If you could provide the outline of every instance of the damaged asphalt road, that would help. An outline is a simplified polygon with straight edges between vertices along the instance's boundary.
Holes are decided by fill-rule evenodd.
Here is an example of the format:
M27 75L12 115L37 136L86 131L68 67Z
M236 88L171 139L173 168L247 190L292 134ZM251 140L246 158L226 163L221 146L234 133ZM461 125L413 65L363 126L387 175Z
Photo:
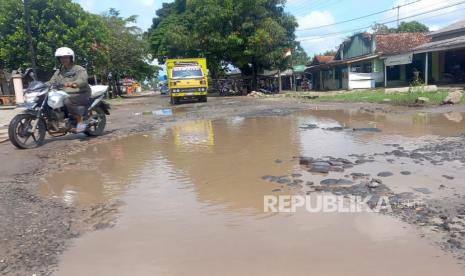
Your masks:
M167 116L153 111L170 108L167 97L155 97L126 101L124 105L118 104L109 118L108 131L104 136L93 139L78 135L71 135L57 139L48 139L44 146L38 149L23 151L16 150L8 143L0 144L1 157L0 208L0 275L48 275L58 266L58 258L68 246L71 239L76 238L88 232L114 226L118 213L118 209L122 203L116 200L103 204L81 207L67 205L61 201L39 196L38 187L41 179L51 172L59 170L69 161L68 155L85 150L88 146L103 143L110 143L115 140L132 134L149 132L163 126L174 124L178 122L203 119L218 119L236 116L250 117L261 116L284 116L299 111L310 109L358 109L363 105L351 104L322 104L316 105L284 99L224 98L212 98L209 103L180 105L172 108L172 114ZM463 163L464 157L464 149L463 136L454 138L437 140L413 150L400 148L394 144L391 151L355 156L348 158L335 157L322 160L309 156L300 159L300 163L313 173L343 172L347 169L373 162L378 158L392 159L409 157L420 163L428 162L439 165L446 161L458 161ZM400 209L394 213L409 223L421 226L433 226L434 230L445 234L447 238L442 247L453 251L463 258L464 237L465 232L458 228L463 226L464 210L462 204L464 198L454 197L456 204L452 201L434 200L429 201L431 208L418 210ZM309 187L314 191L328 191L345 194L389 194L394 197L411 195L394 192L384 184L381 178L390 176L388 171L379 171L380 175L373 176L363 173L335 179L328 178L324 183L312 183L300 181L298 173L286 180L281 177L265 176L264 180L286 185ZM376 133L384 130L368 126L364 128L351 128L350 131ZM442 112L455 107L433 108L431 112ZM307 124L308 131L313 131L318 126ZM393 108L389 112L405 112L405 109L399 110ZM343 127L329 131L348 131ZM371 108L364 103L363 109ZM372 109L381 108L374 104ZM445 174L444 179L453 177ZM404 171L405 175L411 172Z
M79 135L70 135L57 139L48 139L43 147L37 149L21 151L16 149L8 142L0 144L1 157L0 206L0 275L49 275L57 264L57 258L66 248L70 239L78 237L83 233L111 225L114 215L117 211L118 201L100 206L93 206L86 208L78 208L60 202L38 196L38 186L40 179L50 172L58 170L68 161L67 156L83 150L90 145L109 142L131 134L149 131L166 124L171 124L179 121L203 119L207 118L212 119L243 114L252 115L283 115L306 107L296 103L265 101L247 98L213 99L207 104L187 104L174 107L175 115L166 117L158 117L139 115L140 112L170 108L166 96L133 100L129 100L125 104L114 107L108 123L107 133L101 137L92 139ZM109 210L101 213L101 208Z

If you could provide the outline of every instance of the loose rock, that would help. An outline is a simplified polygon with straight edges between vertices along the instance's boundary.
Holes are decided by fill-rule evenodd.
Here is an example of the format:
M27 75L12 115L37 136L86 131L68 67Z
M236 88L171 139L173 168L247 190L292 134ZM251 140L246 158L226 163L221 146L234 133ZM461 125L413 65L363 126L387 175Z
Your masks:
M426 97L418 97L415 101L415 103L420 104L425 104L430 102L430 99Z
M427 188L415 188L412 190L425 194L432 194L432 191Z
M393 174L394 173L390 172L385 171L387 172L382 172L378 173L378 175L376 176L381 177L389 177L393 175Z
M449 93L443 102L443 104L457 104L461 102L463 96L462 92L458 91L454 91Z

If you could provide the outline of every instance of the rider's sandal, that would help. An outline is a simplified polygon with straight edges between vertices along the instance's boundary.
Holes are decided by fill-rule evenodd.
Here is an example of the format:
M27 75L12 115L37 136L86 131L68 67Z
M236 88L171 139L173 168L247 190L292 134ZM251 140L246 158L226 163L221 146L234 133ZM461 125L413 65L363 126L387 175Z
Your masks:
M75 129L74 127L71 131L71 132L76 133L81 133L85 131L86 129L86 124L82 123L79 123Z

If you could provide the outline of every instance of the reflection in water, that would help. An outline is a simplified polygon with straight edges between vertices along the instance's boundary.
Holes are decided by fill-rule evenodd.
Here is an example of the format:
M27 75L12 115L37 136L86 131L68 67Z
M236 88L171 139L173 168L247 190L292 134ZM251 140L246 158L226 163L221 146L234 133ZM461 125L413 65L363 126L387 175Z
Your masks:
M187 121L189 122L184 122L174 125L172 129L174 140L175 145L179 151L200 151L209 150L215 144L214 138L215 140L214 133L212 123L211 121Z
M461 123L463 121L463 117L462 113L456 112L451 112L449 113L445 113L444 116L447 119L453 122L457 123Z
M59 197L70 203L87 204L106 201L117 196L126 203L117 226L111 229L93 233L77 241L75 246L65 254L57 275L287 275L291 274L334 275L434 275L442 274L463 275L462 271L448 255L438 255L439 250L418 237L414 231L392 218L375 214L315 214L305 213L268 215L263 213L263 196L273 192L290 194L296 191L260 179L264 175L279 176L300 173L305 181L319 182L324 176L311 174L302 170L294 156L304 155L315 157L329 155L343 158L352 153L383 152L387 150L386 143L411 144L431 135L452 135L464 131L464 126L442 115L420 114L409 116L398 114L373 115L368 113L332 111L312 111L284 117L245 118L237 117L225 120L182 123L150 136L132 136L112 144L96 146L74 157L78 163L46 179L42 187L43 194ZM349 172L366 171L374 174L387 168L394 172L407 167L416 173L406 182L396 175L392 178L401 189L410 189L416 182L426 186L438 171L424 172L415 164L391 164L380 160L374 163L365 164ZM362 127L377 127L383 129L382 133L355 133L351 131L329 131L321 129L329 126ZM313 122L322 128L302 131L301 125ZM463 178L463 172L451 168L450 174ZM450 186L460 184L458 180L447 182ZM343 177L335 173L328 177ZM438 185L438 179L431 184Z
M154 158L154 140L147 136L133 136L131 138L104 144L95 145L80 153L70 158L69 165L65 165L62 170L47 176L40 187L40 192L45 195L63 199L66 203L70 204L87 205L105 202L124 192L132 179L139 174L138 172L147 160Z

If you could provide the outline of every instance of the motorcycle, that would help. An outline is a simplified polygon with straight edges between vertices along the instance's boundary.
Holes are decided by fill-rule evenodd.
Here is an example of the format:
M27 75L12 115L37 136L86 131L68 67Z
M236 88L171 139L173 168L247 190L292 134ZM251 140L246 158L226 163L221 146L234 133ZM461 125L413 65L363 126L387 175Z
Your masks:
M59 137L68 134L77 124L76 120L70 116L64 104L64 100L69 96L65 91L59 90L61 88L56 85L48 85L42 82L33 80L25 91L25 104L26 110L14 117L10 122L8 132L9 138L12 144L20 149L29 149L38 147L44 144L46 132L53 137ZM86 112L84 119L86 126L84 133L88 136L100 136L104 131L106 124L106 115L110 115L110 105L103 101L109 86L99 85L96 86L91 86L92 94L86 107Z

